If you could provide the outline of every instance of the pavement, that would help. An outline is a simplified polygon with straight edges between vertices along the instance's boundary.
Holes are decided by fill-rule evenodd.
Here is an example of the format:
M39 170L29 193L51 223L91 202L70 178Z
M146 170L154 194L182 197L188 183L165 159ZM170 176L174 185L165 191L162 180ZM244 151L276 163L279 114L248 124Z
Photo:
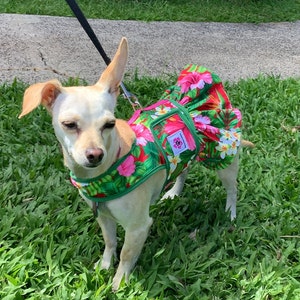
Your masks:
M136 71L141 75L160 76L166 73L178 72L187 64L191 63L204 65L215 72L225 81L235 82L240 79L253 78L260 74L279 75L283 78L292 77L300 78L300 21L294 22L257 24L171 22L151 22L108 20L89 20L91 25L108 55L112 58L122 36L127 36L129 43L129 59L127 72L132 74ZM57 78L63 81L70 77L77 77L85 79L88 83L92 84L97 81L105 66L99 54L75 18L9 14L0 14L0 83L10 82L17 78L27 83L32 83Z

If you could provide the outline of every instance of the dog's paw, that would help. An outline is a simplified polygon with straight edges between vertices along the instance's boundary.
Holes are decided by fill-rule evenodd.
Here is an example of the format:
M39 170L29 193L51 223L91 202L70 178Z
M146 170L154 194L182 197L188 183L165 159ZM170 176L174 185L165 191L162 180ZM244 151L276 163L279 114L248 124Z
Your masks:
M112 284L112 290L113 292L117 292L119 288L120 284L121 281L114 278Z
M179 196L179 194L173 191L172 192L172 188L171 190L164 194L164 195L161 199L163 200L168 199L168 198L172 200L173 199L177 196Z
M120 287L123 277L122 275L118 274L118 272L117 272L114 277L112 283L112 291L114 292L118 291L118 290Z
M94 264L94 269L98 268L101 262L101 260L99 260L95 263Z
M112 283L112 290L113 292L117 292L120 288L124 286L124 284L127 285L129 284L129 274L125 274L121 275L121 273L117 271L117 272L114 277Z
M112 264L116 261L117 261L117 256L116 252L115 247L112 248L106 247L101 260L97 261L95 265L96 266L100 265L100 269L108 270Z
M94 269L98 268L99 266L101 270L107 270L109 269L111 264L109 260L109 262L107 261L102 260L104 259L100 260L102 259L98 260L95 264L94 262Z
M101 264L101 269L103 269L108 270L110 267L110 262L102 261Z

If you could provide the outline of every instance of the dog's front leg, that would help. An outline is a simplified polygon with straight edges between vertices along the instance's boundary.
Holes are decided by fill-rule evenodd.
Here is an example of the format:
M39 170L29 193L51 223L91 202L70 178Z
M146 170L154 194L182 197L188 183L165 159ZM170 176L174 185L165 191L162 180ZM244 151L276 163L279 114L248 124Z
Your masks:
M130 273L138 258L140 254L143 247L145 241L148 235L149 230L152 224L152 218L149 217L144 224L143 227L140 227L132 229L126 229L124 245L123 245L120 256L120 262L116 273L113 279L113 285L112 287L114 291L118 290L120 284L123 277L125 275L125 280L128 284Z
M165 179L165 170L162 170L157 172L141 185L132 191L127 195L117 200L109 201L106 205L114 217L125 230L125 238L120 257L120 262L116 273L113 279L113 285L112 287L115 292L118 288L124 275L126 282L128 282L130 273L140 254L152 223L152 219L149 215L149 209L150 203L159 198Z
M116 226L117 228L116 222L111 216L107 216L101 209L100 211L97 220L101 228L103 237L105 244L105 248L101 262L101 269L109 269L110 266L112 261L113 255L116 259L117 236L116 238Z

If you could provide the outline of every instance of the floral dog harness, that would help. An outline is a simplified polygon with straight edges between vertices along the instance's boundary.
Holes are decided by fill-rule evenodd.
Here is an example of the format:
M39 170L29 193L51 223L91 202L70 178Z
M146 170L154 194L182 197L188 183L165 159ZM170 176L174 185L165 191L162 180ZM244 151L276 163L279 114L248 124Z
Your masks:
M146 108L136 111L128 122L136 136L136 141L128 154L120 159L103 174L95 178L87 180L78 179L71 173L71 183L87 198L95 202L103 202L118 198L128 193L142 183L159 170L165 169L167 174L165 187L174 181L178 175L187 168L191 161L196 159L211 169L222 169L231 164L240 144L241 132L241 114L239 110L232 107L227 95L218 76L201 66L189 65L181 72L176 84L167 89L158 102Z

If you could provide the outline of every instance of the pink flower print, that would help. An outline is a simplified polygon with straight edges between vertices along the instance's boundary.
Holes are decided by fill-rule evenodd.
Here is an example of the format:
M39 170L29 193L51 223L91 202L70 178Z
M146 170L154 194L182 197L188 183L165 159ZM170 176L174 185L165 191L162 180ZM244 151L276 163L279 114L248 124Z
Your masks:
M117 169L117 170L121 176L129 177L130 176L134 173L136 166L135 167L134 157L131 155L124 160L122 164L121 163Z
M240 111L241 110L239 110L235 108L234 107L233 111L235 114L237 118L238 122L238 127L240 127L242 123L242 115Z
M206 116L199 115L194 118L195 123L200 123L204 125L207 125L211 123L211 122L210 118Z
M210 125L211 123L210 117L199 115L193 118L195 126L197 130L201 132L209 138L213 140L218 140L217 136L215 136L219 133L219 129L215 127ZM193 117L193 115L191 116Z
M144 146L146 145L148 141L153 142L154 140L152 133L149 130L149 129L142 124L132 124L131 127L135 133L136 135L136 141L137 145L141 145Z
M191 97L185 96L178 102L182 105L185 105L191 101L192 100Z
M235 108L234 107L233 111L237 117L237 118L239 121L242 120L242 116L240 110Z
M189 73L180 79L177 84L180 86L181 86L181 92L184 93L188 92L189 90L196 89L196 88L201 89L204 87L205 83L211 84L212 82L212 77L210 73L208 72L200 73L196 72L193 72Z
M175 138L173 141L173 147L179 149L181 149L183 144L182 140L179 138Z

